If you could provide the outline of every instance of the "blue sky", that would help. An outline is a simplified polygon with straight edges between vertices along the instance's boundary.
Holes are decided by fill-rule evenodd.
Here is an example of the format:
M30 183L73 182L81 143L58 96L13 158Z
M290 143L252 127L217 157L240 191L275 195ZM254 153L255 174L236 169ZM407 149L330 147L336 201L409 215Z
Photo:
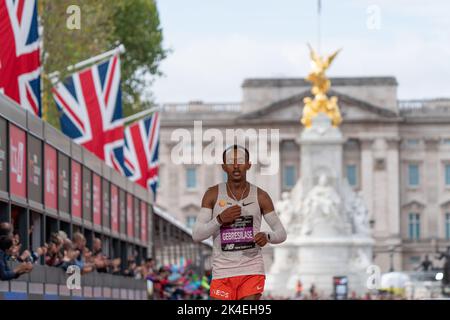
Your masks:
M157 0L164 37L164 46L173 51L160 65L165 76L156 79L152 88L156 102L186 102L194 100L202 100L206 102L233 102L241 100L241 84L245 78L258 77L304 77L309 69L307 42L317 47L317 0ZM322 0L321 50L325 55L339 48L344 48L328 72L330 76L395 76L399 82L398 95L402 99L450 97L450 0Z

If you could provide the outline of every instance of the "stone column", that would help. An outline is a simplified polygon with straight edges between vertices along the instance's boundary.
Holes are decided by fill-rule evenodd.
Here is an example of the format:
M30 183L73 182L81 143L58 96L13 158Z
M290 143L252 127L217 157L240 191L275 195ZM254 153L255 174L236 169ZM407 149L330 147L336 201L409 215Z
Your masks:
M440 225L439 225L441 210L438 203L439 197L439 190L442 183L442 179L439 175L440 164L438 151L439 149L439 139L437 138L430 137L424 139L425 145L425 156L423 168L423 171L420 176L422 180L421 183L425 192L426 206L423 212L423 222L424 224L422 228L423 232L421 236L426 238L437 237L439 236L439 231Z
M389 236L392 237L400 238L400 220L401 216L400 207L400 177L399 146L400 138L392 138L387 140L387 155L386 159L387 171L387 200L388 228Z
M370 219L375 219L373 196L374 191L373 188L373 179L374 163L374 159L372 147L373 143L373 139L361 139L361 188L364 200L366 204L369 214Z
M387 242L391 245L395 246L401 244L401 226L400 224L401 220L400 197L400 156L399 154L400 138L390 138L386 140L387 144L387 154L386 158L387 180L386 184L387 200L387 225L388 231L387 235L388 237ZM403 260L404 260L402 255L401 250L396 250L394 254L394 264L395 270L402 270Z

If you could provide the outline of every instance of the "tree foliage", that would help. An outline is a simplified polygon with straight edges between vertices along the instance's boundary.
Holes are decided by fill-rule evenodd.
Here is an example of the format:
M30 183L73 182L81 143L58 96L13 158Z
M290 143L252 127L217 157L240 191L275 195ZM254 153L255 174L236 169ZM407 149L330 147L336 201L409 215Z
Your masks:
M116 47L118 43L122 43L126 49L126 53L121 58L122 83L124 115L126 116L146 108L152 101L148 98L143 98L145 93L151 92L149 88L155 76L160 75L159 64L166 56L167 52L162 46L162 31L160 24L158 11L154 0L95 0L39 0L39 11L43 34L43 98L44 110L47 119L52 125L59 127L57 110L51 94L52 85L48 75L54 72L59 72L59 79L63 79L69 75L68 66L97 55ZM71 16L67 12L67 8L72 5L77 5L81 10L81 29L70 30L67 26L67 19Z

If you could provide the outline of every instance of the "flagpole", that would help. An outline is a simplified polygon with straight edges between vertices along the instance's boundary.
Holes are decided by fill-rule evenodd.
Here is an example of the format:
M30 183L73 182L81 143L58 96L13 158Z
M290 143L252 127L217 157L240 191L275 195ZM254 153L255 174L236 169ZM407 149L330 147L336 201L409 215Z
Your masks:
M117 53L122 54L125 52L125 48L123 44L120 44L119 46L109 51L94 57L90 58L71 66L68 66L67 69L69 71L73 71L73 70L82 68L88 65L93 64Z
M121 44L115 48L111 50L96 56L90 58L75 64L67 67L67 71L73 71L95 63L99 61L103 60L118 53L121 54L125 53L125 48L123 44ZM48 76L54 85L59 79L58 80L59 72L57 71L48 75Z
M124 124L127 123L131 122L146 116L152 113L162 110L162 107L160 106L156 106L151 108L150 108L129 116L130 117L123 118Z
M40 48L40 59L41 69L40 86L41 108L41 118L45 121L49 120L47 115L48 109L47 100L47 96L45 93L44 82L44 78L45 72L43 62L43 54L45 47L43 32L44 32L44 28L42 24L42 21L40 17L39 12L43 12L44 8L43 2L39 0L37 9L38 13L37 15L38 23L38 29Z
M318 53L320 56L321 48L321 0L318 0Z

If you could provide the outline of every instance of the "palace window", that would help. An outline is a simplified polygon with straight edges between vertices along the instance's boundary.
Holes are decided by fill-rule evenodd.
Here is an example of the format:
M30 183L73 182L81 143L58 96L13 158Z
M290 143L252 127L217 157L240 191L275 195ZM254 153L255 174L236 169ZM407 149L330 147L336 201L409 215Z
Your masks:
M418 186L420 182L419 175L419 165L417 164L409 164L408 167L408 185L412 187L414 187Z
M446 164L445 167L445 184L446 186L450 186L450 164Z
M414 240L419 240L420 238L420 214L416 213L409 213L408 229L408 233L409 239Z
M196 168L187 168L186 171L186 188L189 189L195 189L197 186L197 173Z
M350 185L353 187L357 186L357 169L356 165L352 164L353 165L347 165L346 168L346 173L347 179Z
M447 240L450 240L450 213L446 213L445 218L445 235Z
M186 219L186 225L187 227L192 229L196 221L196 217L194 216L187 216Z
M418 146L420 142L419 139L407 139L407 145L412 146Z
M296 180L296 170L294 165L286 165L285 167L284 165L283 184L285 188L291 188L295 186Z

